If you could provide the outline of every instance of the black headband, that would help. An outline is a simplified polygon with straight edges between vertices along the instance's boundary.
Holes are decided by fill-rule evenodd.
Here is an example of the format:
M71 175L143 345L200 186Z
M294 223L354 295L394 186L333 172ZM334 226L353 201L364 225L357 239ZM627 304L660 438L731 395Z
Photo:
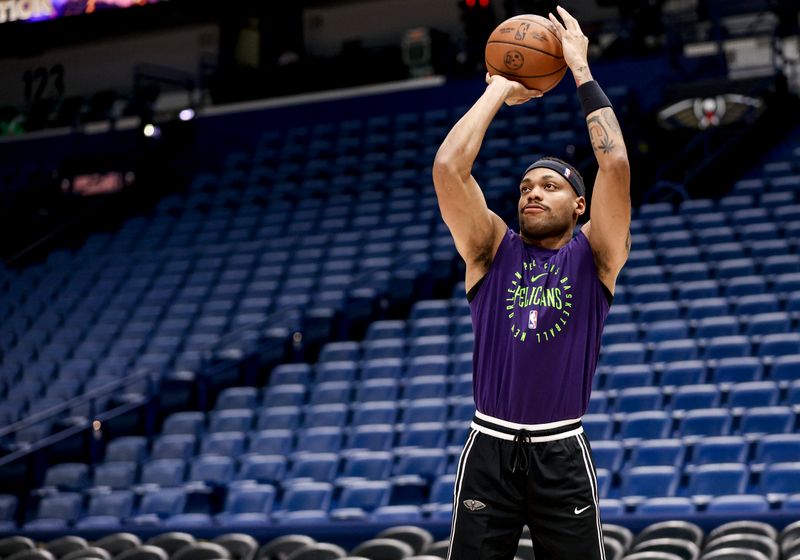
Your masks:
M527 168L523 176L533 169L538 168L545 168L550 169L558 173L568 181L578 196L585 196L585 190L583 182L580 176L572 165L562 163L547 159L540 159Z

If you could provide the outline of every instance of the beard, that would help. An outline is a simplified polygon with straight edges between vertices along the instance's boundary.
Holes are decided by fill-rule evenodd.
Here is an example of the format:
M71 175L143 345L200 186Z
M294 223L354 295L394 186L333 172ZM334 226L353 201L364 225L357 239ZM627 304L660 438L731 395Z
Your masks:
M566 232L573 228L573 224L570 216L562 219L558 216L553 216L549 210L533 219L527 218L521 211L519 215L519 224L520 232L525 238L533 240L538 240L562 236Z

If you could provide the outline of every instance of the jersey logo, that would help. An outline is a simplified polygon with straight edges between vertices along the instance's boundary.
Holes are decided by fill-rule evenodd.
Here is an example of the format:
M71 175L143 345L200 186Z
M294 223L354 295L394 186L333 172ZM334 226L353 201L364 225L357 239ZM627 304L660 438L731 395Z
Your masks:
M538 310L531 310L529 313L528 324L528 328L531 329L535 329L537 328L538 318Z
M591 506L592 505L588 505L583 508L579 509L576 506L574 510L575 515L578 515L589 509Z
M463 502L465 507L469 510L473 512L481 510L487 506L485 504L477 500L468 499Z

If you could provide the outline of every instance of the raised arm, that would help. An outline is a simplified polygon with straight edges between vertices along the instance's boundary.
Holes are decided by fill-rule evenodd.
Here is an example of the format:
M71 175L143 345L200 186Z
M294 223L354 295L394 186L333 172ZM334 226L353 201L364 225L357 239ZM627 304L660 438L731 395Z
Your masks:
M437 152L433 167L433 180L442 217L449 229L459 253L466 264L466 289L470 289L487 271L506 230L506 226L500 217L488 208L482 192L471 171L488 127L503 103L510 105L520 104L532 98L541 96L541 92L526 89L520 84L498 76L487 76L487 88L478 100L462 118L454 125Z
M608 106L591 111L585 117L594 153L599 167L592 193L591 219L582 229L592 248L601 281L613 292L617 276L625 263L630 249L630 228L631 214L630 191L630 168L623 135L612 107ZM550 18L561 37L565 59L572 72L578 88L593 81L588 64L588 40L582 32L576 19L560 6L557 11L563 20L563 24L550 13Z

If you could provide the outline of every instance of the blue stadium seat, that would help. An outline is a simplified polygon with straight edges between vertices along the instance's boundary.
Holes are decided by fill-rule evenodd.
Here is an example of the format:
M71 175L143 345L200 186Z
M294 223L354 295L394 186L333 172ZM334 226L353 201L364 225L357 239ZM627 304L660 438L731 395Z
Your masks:
M409 379L405 384L403 392L403 398L413 400L435 398L443 398L447 396L447 377L443 375L426 375Z
M762 357L771 356L783 356L800 354L800 333L793 332L788 333L774 334L768 334L763 337L759 346L758 355Z
M689 516L695 513L695 507L691 499L684 497L656 497L643 500L636 508L636 513L644 515L675 518L680 517Z
M426 481L426 485L444 473L448 460L447 452L443 449L420 448L418 449L410 449L398 454L398 458L392 472L397 481L401 481L402 477L418 477Z
M398 445L402 447L412 447L433 448L444 447L447 436L447 430L445 424L441 422L429 422L427 423L414 423L406 425L400 430Z
M715 280L694 280L687 282L681 282L678 288L678 300L687 300L707 298L711 298L719 296L719 283Z
M446 474L440 476L433 482L429 496L429 504L452 504L453 500L455 480L456 478L455 474Z
M182 488L162 488L162 489L147 491L142 497L139 505L137 514L130 518L131 522L136 525L160 525L166 518L177 515L182 514L186 506L187 498L186 490Z
M360 449L372 451L387 451L392 448L394 440L394 426L387 424L378 424L376 425L368 425L354 426L347 439L346 447L350 449Z
M135 494L129 490L118 490L107 492L93 493L90 498L88 507L84 516L80 518L76 524L76 529L119 529L122 525L133 513Z
M663 267L656 265L652 266L646 266L633 268L626 272L626 283L635 286L639 286L645 284L651 284L663 282L665 275Z
M783 462L781 463L772 463L766 465L760 479L760 485L761 491L767 494L784 494L797 492L797 481L800 480L800 463L796 462Z
M189 475L187 479L188 482L202 482L207 485L223 487L234 479L235 470L235 464L233 459L229 457L210 455L202 455L195 458L191 461Z
M410 317L412 321L424 318L437 317L448 317L450 314L448 302L444 300L424 300L416 302L412 307Z
M626 343L607 346L601 350L601 363L611 366L631 365L644 363L645 355L646 351L644 345L640 343Z
M169 434L156 437L154 441L150 459L178 459L187 461L194 455L196 443L196 439L194 435L184 434Z
M765 496L749 494L741 494L737 495L717 496L710 500L706 509L709 514L720 515L736 515L757 516L768 512L770 505Z
M246 441L246 436L244 432L216 432L205 435L201 443L200 453L204 455L216 455L233 458L237 458L244 452Z
M429 317L419 319L411 322L410 329L410 338L416 338L426 336L431 336L450 335L451 331L450 321L450 317Z
M724 495L743 494L746 488L749 476L749 469L746 463L712 463L697 466L690 474L689 478L688 493L692 495Z
M94 470L93 486L96 488L102 488L112 490L126 490L133 486L137 475L137 464L133 462L106 462L95 465Z
M341 428L346 424L349 410L347 405L342 403L333 404L311 405L306 408L303 423L303 428L330 427L336 427Z
M614 427L614 422L612 418L609 414L585 414L582 419L582 423L584 430L591 441L607 440L611 439Z
M361 348L358 342L348 341L343 341L339 342L330 342L324 345L320 352L319 362L344 361L357 361L361 356Z
M706 373L706 367L704 362L700 360L691 360L665 364L661 377L661 386L699 384L705 381Z
M286 514L293 512L302 512L315 511L322 512L325 518L327 517L327 511L330 506L333 489L331 483L321 482L297 482L288 486L280 505L281 509L275 516L278 520L287 520Z
M262 484L276 484L284 479L287 468L287 460L285 455L264 455L253 452L250 452L240 458L236 479L242 481L250 481Z
M311 368L308 364L292 363L290 364L281 364L275 367L270 374L269 381L270 386L287 385L307 385L311 378Z
M792 273L796 273L800 272L800 257L795 254L788 254L784 255L766 256L762 264L762 272L767 275L772 275Z
M448 355L426 355L424 356L417 356L410 358L408 362L407 377L416 377L426 375L449 375L450 361Z
M243 525L251 526L267 524L275 502L276 491L274 486L267 484L249 484L233 485L229 486L222 512L215 516L216 523L224 527L239 527Z
M256 421L256 430L277 429L293 430L299 427L302 414L300 406L277 406L263 408L258 411L258 417Z
M392 401L371 401L353 405L353 417L349 425L356 426L375 424L392 424L397 420L398 412L398 406L396 402Z
M144 484L156 485L160 487L177 487L183 484L186 465L184 461L177 459L156 459L144 463L141 470L141 475L140 482Z
M344 437L341 427L322 427L310 428L303 431L298 435L297 444L295 448L295 452L330 453L335 453L340 450Z
M786 355L776 357L773 361L770 372L771 379L778 381L792 381L800 379L800 354Z
M344 484L336 509L331 510L330 515L331 519L345 519L349 520L356 519L366 520L367 515L377 509L388 505L392 487L391 482L374 480L364 481L353 480Z
M725 295L728 297L736 297L760 294L764 292L766 287L766 282L764 276L754 275L732 277L725 283Z
M43 486L59 491L66 492L80 492L86 488L89 484L89 469L88 465L81 463L64 463L50 467L45 474Z
M632 387L621 390L615 400L615 408L616 412L625 412L629 413L661 409L663 400L662 392L657 387Z
M675 496L679 481L679 471L676 467L668 466L642 466L629 469L624 477L620 491L620 496L663 497Z
M639 306L638 313L638 322L647 324L659 321L678 319L680 318L680 308L672 301L663 301L659 302L646 303Z
M705 264L701 263L684 263L672 267L668 270L670 281L677 283L684 283L705 281L710 279L709 267ZM707 297L713 297L719 294L715 294L712 296L704 296ZM718 284L714 281L714 287ZM704 234L708 234L708 229Z
M632 307L630 305L622 304L616 302L610 309L606 322L607 326L625 323L631 323L633 319Z
M257 390L253 387L233 387L223 390L220 394L217 400L215 409L219 410L228 409L252 409L256 407L258 396Z
M39 504L35 519L23 525L25 530L57 530L66 528L74 523L80 514L82 506L82 498L81 494L73 492L64 492L50 495L43 498Z
M358 370L358 363L351 361L334 361L330 362L319 362L316 367L315 381L319 383L339 381L340 382L351 382L355 380Z
M761 362L758 358L746 356L747 357L724 358L719 360L712 373L712 381L718 383L740 383L760 380L763 375L763 367Z
M733 408L736 407L756 407L773 406L778 404L780 393L777 383L773 381L757 381L755 382L737 383L731 387L728 398L728 406Z
M685 415L680 421L678 431L679 435L683 437L694 436L700 436L705 437L729 435L732 424L732 417L731 413L728 409L718 408L706 408L704 409L696 409L687 411Z
M267 429L254 432L249 435L249 443L248 448L250 452L265 455L284 455L293 450L294 444L294 435L292 430L280 428L282 429Z
M698 358L699 351L696 342L692 339L687 339L677 340L666 340L656 343L651 359L655 362L671 362L692 360Z
M721 463L742 463L746 461L748 453L749 445L743 437L739 436L721 436L717 437L710 437L699 440L696 444L692 458L692 464L699 465Z
M699 338L711 338L725 336L732 336L740 334L739 321L734 316L721 316L719 317L706 317L699 320L696 329L696 336Z
M446 400L438 397L434 399L422 399L409 402L402 412L401 419L402 423L409 424L415 422L443 422L448 420L448 408ZM464 419L472 418L470 417Z
M794 428L795 420L795 415L791 408L786 406L768 406L764 407L755 407L745 410L741 420L740 433L750 435L759 435L781 433L788 433Z
M631 387L639 387L650 386L653 384L654 376L651 366L643 364L635 365L621 365L613 368L605 383L606 389L623 389Z
M591 394L587 411L588 414L604 413L607 412L609 399L608 395L605 391L593 390Z
M689 333L689 324L684 320L679 320L659 321L645 326L645 342L659 342L683 339L687 337Z
M406 336L406 325L405 321L397 320L379 320L371 323L367 329L365 339L370 340L386 338L402 338Z
M286 481L290 482L296 479L308 479L316 481L329 482L333 480L338 470L339 458L338 453L317 453L308 452L295 455L291 466L286 476Z
M800 462L800 435L792 433L788 434L769 434L759 438L756 443L755 463L767 463Z
M252 409L232 409L228 410L216 410L211 412L209 422L209 432L229 432L236 431L245 432L249 430L253 424L254 412Z
M684 458L686 454L686 445L679 439L655 439L651 440L641 440L636 443L632 450L630 462L630 467L651 466L667 466L680 467L683 463Z
M387 338L367 341L363 342L364 350L364 360L373 360L383 358L401 358L405 357L405 339L397 338Z
M622 323L618 324L609 324L603 329L602 342L603 346L608 345L624 343L631 343L638 342L639 338L638 330L634 324L630 323Z
M361 378L365 380L388 378L393 379L398 379L402 376L403 370L403 358L380 358L382 359L365 360L362 365L362 373Z
M410 339L409 346L409 357L428 356L440 356L449 354L451 341L449 335L439 335L437 336L424 336Z
M622 466L624 454L624 448L621 442L601 440L592 442L591 447L594 461L596 469L605 469L613 473L618 471Z
M624 416L621 426L620 435L625 439L663 439L670 435L672 423L672 418L667 412L651 410L650 411L630 413Z
M635 304L640 304L669 301L672 300L672 291L668 283L658 283L656 284L634 285L631 289L631 303Z
M680 264L701 262L703 259L702 254L699 248L694 246L685 246L683 247L679 247L664 249L661 253L663 263L668 266L672 266Z
M729 314L729 308L728 301L724 298L704 298L695 300L688 302L686 314L687 318L699 320L709 317L714 317L725 316Z
M392 401L397 400L399 393L399 382L395 379L368 379L357 385L355 400L357 402L384 401Z
M766 313L753 315L747 321L747 326L746 333L749 335L764 335L784 333L789 332L791 325L791 320L787 312L775 312L773 313Z
M721 399L721 394L719 388L713 384L692 384L677 387L671 398L671 406L672 410L688 410L705 408L705 409L718 407Z
M147 454L147 439L140 436L126 436L116 438L110 441L106 449L105 458L106 462L126 462L139 463L143 461Z
M725 336L721 337L715 337L707 341L705 352L705 358L709 359L740 358L750 356L750 340L745 336Z
M392 452L388 451L357 451L346 454L345 461L339 477L343 479L358 478L373 480L383 480L387 478L391 472L394 461L394 456Z
M341 403L351 401L351 383L347 381L329 381L327 382L317 383L313 385L310 392L308 401L309 405L319 405Z
M266 408L270 408L290 406L299 406L305 404L306 392L306 386L298 384L281 384L283 385L270 386L266 387L263 393L262 406Z
M741 296L737 298L733 298L735 310L736 314L740 316L749 315L760 313L776 312L780 310L780 304L776 295L772 293L763 293L753 295Z

